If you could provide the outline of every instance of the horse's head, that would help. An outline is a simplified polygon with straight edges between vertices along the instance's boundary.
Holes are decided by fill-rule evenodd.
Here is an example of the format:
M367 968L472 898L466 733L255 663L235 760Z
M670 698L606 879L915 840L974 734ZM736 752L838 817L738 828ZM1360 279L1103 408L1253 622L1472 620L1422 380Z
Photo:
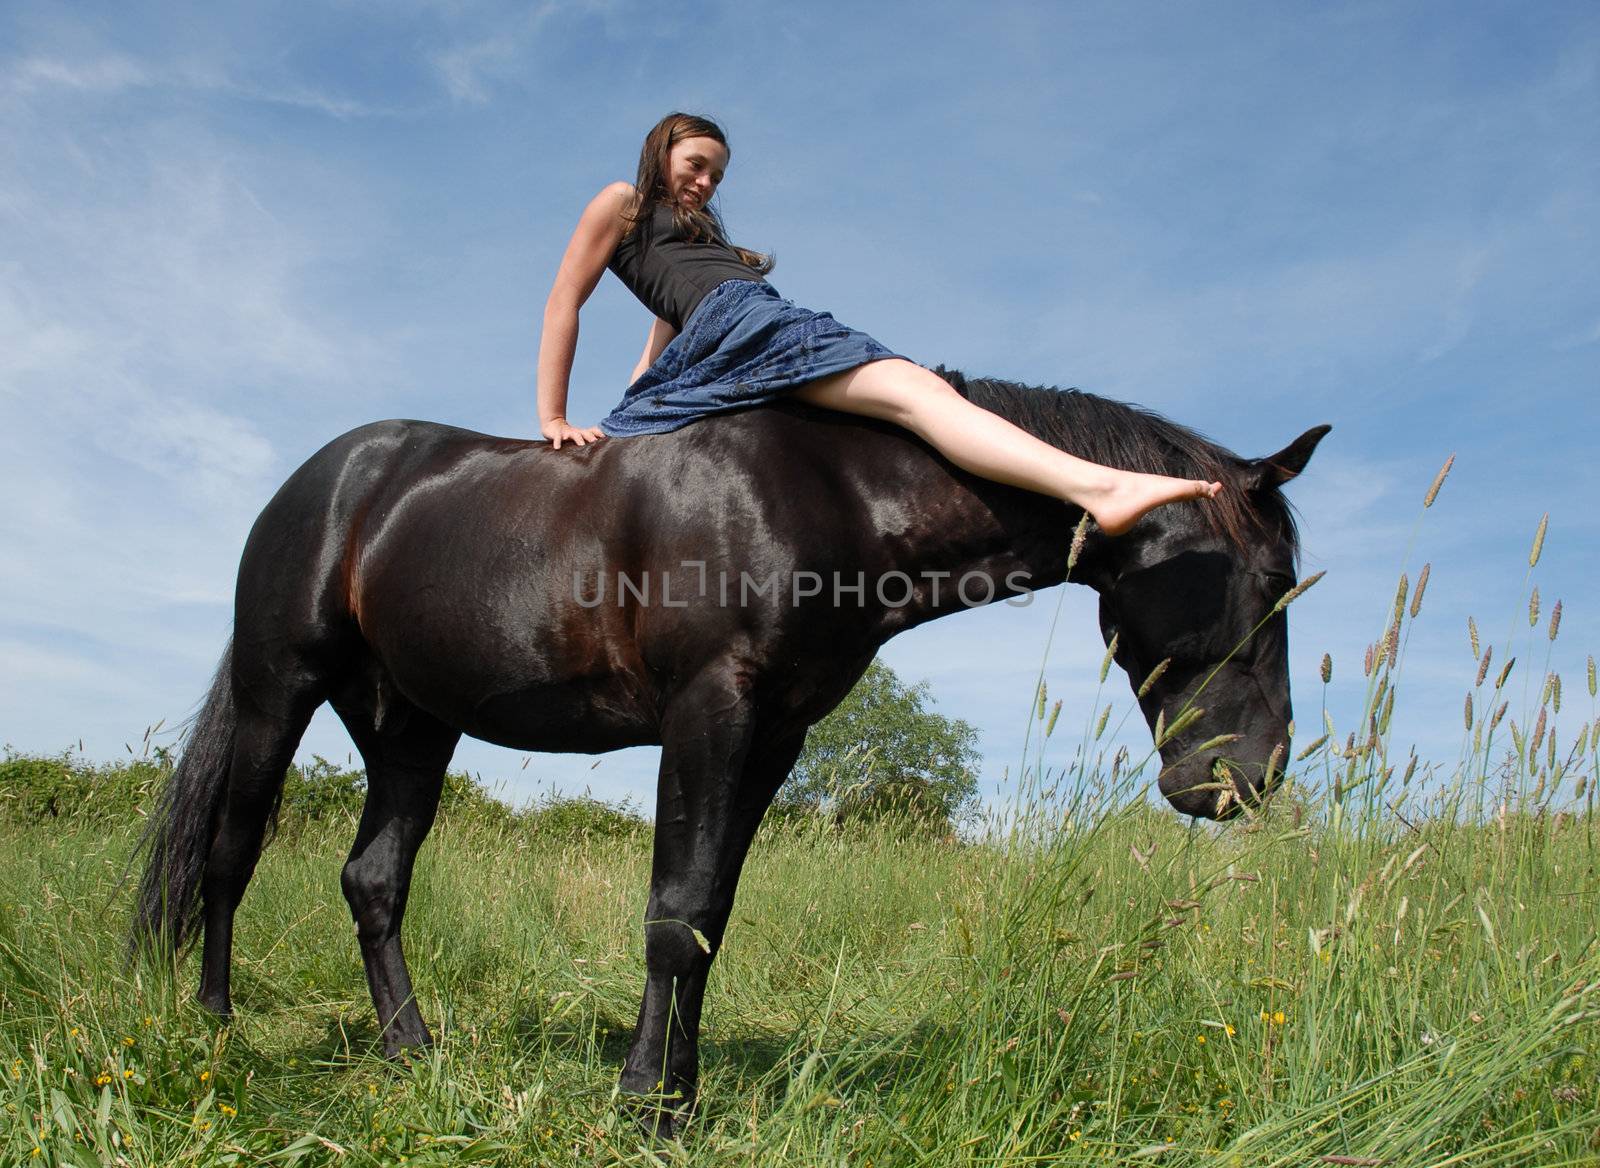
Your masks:
M1196 817L1223 818L1272 789L1286 760L1291 713L1285 613L1275 606L1296 583L1296 531L1280 487L1302 471L1329 426L1311 429L1279 453L1253 461L1235 460L1224 485L1231 498L1209 506L1230 508L1224 525L1209 524L1197 506L1161 507L1123 537L1096 542L1092 555L1085 555L1089 581L1100 594L1100 624L1108 645L1115 637L1116 659L1138 690L1167 661L1138 701L1157 739L1162 761L1159 788L1175 809Z

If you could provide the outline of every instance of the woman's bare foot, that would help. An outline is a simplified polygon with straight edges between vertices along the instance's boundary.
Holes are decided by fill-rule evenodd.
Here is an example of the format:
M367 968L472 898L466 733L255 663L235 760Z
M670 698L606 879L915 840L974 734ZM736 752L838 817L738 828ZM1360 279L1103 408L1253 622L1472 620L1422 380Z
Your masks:
M1152 509L1170 503L1215 497L1223 489L1220 482L1209 482L1130 472L1116 472L1104 487L1091 493L1086 492L1074 501L1086 509L1105 533L1114 536L1125 533Z

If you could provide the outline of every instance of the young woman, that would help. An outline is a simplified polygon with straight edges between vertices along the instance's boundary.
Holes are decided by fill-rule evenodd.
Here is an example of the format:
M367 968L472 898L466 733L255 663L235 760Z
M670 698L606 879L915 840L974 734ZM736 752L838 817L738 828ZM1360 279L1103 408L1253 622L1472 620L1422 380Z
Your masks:
M1107 534L1120 534L1156 505L1215 496L1221 484L1115 470L1065 453L971 402L934 373L892 352L865 334L781 298L764 279L771 259L729 244L711 202L730 160L726 137L714 121L677 112L662 119L645 138L635 183L613 182L589 203L564 254L544 315L538 366L538 404L542 433L557 447L637 434L667 432L703 417L791 395L814 405L892 421L917 434L955 464L982 477L1048 494L1085 508ZM581 309L608 266L657 318L623 401L596 427L576 428L564 417Z

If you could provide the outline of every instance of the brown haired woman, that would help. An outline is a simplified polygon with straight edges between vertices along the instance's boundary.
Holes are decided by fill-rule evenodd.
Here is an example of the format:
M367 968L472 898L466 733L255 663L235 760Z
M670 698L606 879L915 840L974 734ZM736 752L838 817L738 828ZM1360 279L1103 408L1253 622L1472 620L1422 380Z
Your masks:
M917 434L957 466L984 477L1054 496L1086 509L1108 535L1128 530L1145 512L1168 502L1213 497L1221 484L1115 470L1065 453L971 402L936 374L894 353L865 334L781 298L763 276L772 268L770 258L730 245L711 201L730 160L726 136L713 121L675 112L662 119L645 138L635 184L613 182L589 202L565 252L545 309L538 364L538 403L542 434L555 445L670 431L712 414L751 406L789 394L810 404L891 421ZM608 266L657 318L623 401L596 427L574 428L564 416L581 309Z

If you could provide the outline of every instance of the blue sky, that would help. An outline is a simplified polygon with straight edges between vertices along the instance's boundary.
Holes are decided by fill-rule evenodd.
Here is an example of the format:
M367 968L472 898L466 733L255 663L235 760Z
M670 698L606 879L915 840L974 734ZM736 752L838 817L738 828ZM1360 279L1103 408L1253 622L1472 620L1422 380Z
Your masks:
M1336 427L1292 495L1302 512L1306 570L1329 574L1291 610L1294 675L1301 726L1319 718L1321 653L1336 659L1327 703L1342 731L1360 708L1362 650L1381 630L1398 573L1433 564L1428 594L1408 647L1395 739L1446 765L1459 750L1462 695L1473 679L1466 616L1522 664L1533 692L1547 667L1566 676L1563 743L1594 713L1582 683L1585 654L1600 650L1595 449L1600 429L1600 10L1591 4L743 4L351 2L310 5L8 5L0 14L0 488L0 738L18 750L116 757L161 718L171 726L198 700L227 635L237 554L254 515L287 473L332 436L377 417L418 416L503 434L535 435L533 372L543 300L579 210L605 182L631 177L643 131L672 107L708 112L726 124L734 150L721 204L734 238L778 255L774 284L922 361L1037 383L1071 385L1156 408L1249 456L1271 452L1314 423ZM1072 588L931 623L888 644L884 659L981 731L988 789L1019 759L1027 706L1059 597L1062 612L1045 677L1070 706L1047 763L1088 719L1099 656L1091 593ZM465 741L456 762L520 796L549 785L650 802L656 751L529 757ZM646 334L646 312L609 276L586 307L569 414L588 425L618 399ZM1528 588L1565 612L1554 647L1526 625ZM324 711L301 749L344 761L349 740ZM1424 490L1452 451L1458 462L1437 503L1417 525ZM1526 568L1534 527L1547 511L1551 529L1537 570Z

